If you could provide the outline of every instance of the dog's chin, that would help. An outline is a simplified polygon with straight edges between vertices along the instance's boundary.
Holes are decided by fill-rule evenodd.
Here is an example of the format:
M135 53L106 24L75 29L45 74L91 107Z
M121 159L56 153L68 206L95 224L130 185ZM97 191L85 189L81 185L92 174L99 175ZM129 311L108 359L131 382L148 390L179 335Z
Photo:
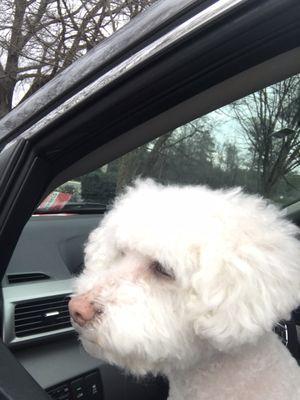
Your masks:
M141 351L136 351L139 347L135 344L129 347L122 348L122 342L119 340L113 340L113 335L103 326L100 328L92 324L87 326L81 327L72 320L72 325L79 335L79 339L85 351L91 356L98 359L121 368L136 376L144 376L150 373L151 374L156 375L165 372L163 371L171 365L167 355L162 356L161 352L157 352L157 356L154 358L155 351L149 353ZM115 345L120 342L120 345ZM172 357L172 363L174 361Z
M99 345L99 344L93 341L82 336L79 336L79 338L85 351L91 356L95 358L102 359L103 361L104 357L104 353L102 349Z
M85 351L92 357L100 359L105 362L112 365L119 367L136 376L144 376L150 373L153 374L158 374L160 371L154 363L150 364L147 359L144 360L138 359L133 355L128 354L124 355L113 351L110 349L103 347L97 342L93 341L93 339L87 338L81 334L79 338Z

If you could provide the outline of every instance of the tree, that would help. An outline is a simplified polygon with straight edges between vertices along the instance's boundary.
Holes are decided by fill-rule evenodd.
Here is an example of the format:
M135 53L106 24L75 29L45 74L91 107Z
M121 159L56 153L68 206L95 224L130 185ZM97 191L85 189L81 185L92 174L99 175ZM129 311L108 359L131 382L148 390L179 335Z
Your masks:
M165 147L172 132L170 132L154 140L149 143L134 150L121 157L121 159L117 160L118 166L118 174L116 188L117 192L121 191L123 187L130 183L133 179L139 176L148 176L146 177L153 176L153 178L156 174L157 167L160 162L162 158Z
M269 197L272 193L280 180L283 179L300 165L300 128L299 124L300 106L300 76L296 75L252 94L234 103L230 106L233 113L234 117L242 129L246 143L247 143L250 157L250 170L255 170L258 184L257 191Z
M244 186L245 183L242 178L242 167L243 161L238 148L235 143L228 141L224 143L219 143L217 146L218 161L219 171L219 175L221 175L221 182L218 186L226 186L231 187L237 185Z
M137 176L152 177L161 181L169 182L194 183L208 183L210 177L213 164L213 156L215 144L210 132L211 128L209 121L205 118L200 118L174 130L127 154L119 160L119 166L117 182L117 192L129 183Z
M10 111L15 103L24 100L82 55L122 26L156 0L1 0L0 5L0 118Z
M211 134L212 128L211 123L206 117L202 117L182 126L175 131L170 139L165 158L165 179L174 182L200 184L210 184L212 175L213 165L213 161L215 150L215 141Z

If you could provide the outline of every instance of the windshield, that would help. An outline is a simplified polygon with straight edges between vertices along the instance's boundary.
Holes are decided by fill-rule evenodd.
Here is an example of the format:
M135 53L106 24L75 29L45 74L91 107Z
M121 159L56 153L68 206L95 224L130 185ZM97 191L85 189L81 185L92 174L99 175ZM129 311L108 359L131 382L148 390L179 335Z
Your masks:
M187 123L105 165L90 173L72 180L59 187L42 202L37 211L42 212L103 212L123 188L138 177L151 177L161 182L183 184L204 184L213 188L239 186L250 193L259 193L284 207L300 199L300 75L295 75L282 81L260 90L208 114Z
M92 177L96 174L92 173L80 178L76 180L69 181L59 187L48 195L41 203L35 213L51 213L74 212L80 213L81 212L105 212L109 198L103 199L103 203L99 201L100 195L95 189L95 178ZM110 198L114 198L114 193L110 193Z

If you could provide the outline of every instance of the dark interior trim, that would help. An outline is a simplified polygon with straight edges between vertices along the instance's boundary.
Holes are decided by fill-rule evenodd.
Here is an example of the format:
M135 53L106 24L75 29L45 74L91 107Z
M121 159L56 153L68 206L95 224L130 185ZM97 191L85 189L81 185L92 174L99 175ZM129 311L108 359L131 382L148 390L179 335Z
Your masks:
M27 371L17 362L15 358L5 345L0 340L0 357L1 361L0 366L0 396L1 400L22 400L26 399L35 400L50 400L50 398L45 391L41 388Z
M49 164L35 154L31 147L29 142L23 139L18 139L11 148L5 151L11 151L11 156L3 175L1 190L2 196L0 205L1 209L0 216L0 281L2 281L5 270L16 244L18 238L26 222L31 216L36 203L42 196L49 182L53 177Z

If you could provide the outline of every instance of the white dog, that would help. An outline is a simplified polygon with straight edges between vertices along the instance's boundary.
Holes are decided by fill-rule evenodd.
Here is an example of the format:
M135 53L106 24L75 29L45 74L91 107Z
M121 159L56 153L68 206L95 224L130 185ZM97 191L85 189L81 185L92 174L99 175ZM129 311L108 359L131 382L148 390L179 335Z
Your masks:
M122 367L137 375L162 373L168 377L170 385L169 400L300 400L300 368L271 329L276 321L289 318L291 310L300 304L300 251L296 226L284 219L282 212L258 196L244 194L239 188L227 190L214 190L201 186L164 186L149 180L137 182L115 201L113 208L104 218L99 227L91 233L85 251L85 269L77 281L75 294L69 305L74 326L79 332L83 346L90 354Z

